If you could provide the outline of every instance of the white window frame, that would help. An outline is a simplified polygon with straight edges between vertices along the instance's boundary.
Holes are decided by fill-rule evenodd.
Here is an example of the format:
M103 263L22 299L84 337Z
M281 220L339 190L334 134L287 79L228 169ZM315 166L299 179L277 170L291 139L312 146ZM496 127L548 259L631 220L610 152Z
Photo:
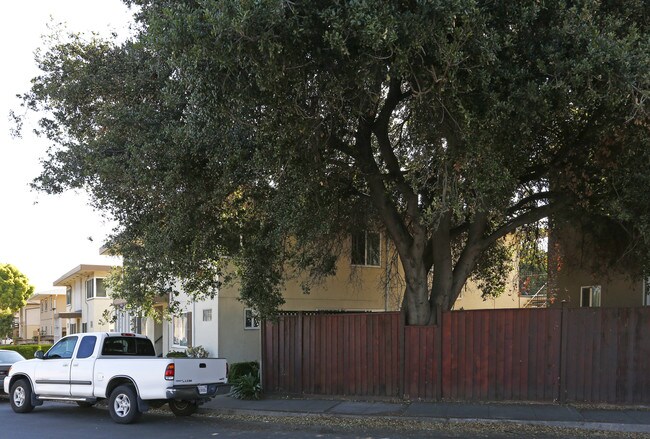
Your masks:
M184 313L179 316L173 316L172 321L172 346L178 348L187 348L192 346L192 342L190 332L191 328L189 328L190 323L188 315L192 313ZM185 339L185 344L179 341L181 337Z
M85 284L86 292L86 299L103 298L107 298L108 296L104 282L105 278L99 277L93 277L86 280ZM101 280L103 285L104 295L100 296L97 295L97 286L98 280ZM93 287L89 288L89 286L90 285Z
M260 330L260 322L259 315L253 309L249 308L244 308L244 330Z
M352 266L369 267L381 267L381 234L378 232L370 231L366 231L360 232L351 236L350 247L351 245L351 252L350 257ZM360 238L363 233L364 249L363 261L354 261L354 248L355 238ZM377 239L377 259L376 263L369 263L370 255L371 254L368 236L371 235L376 235Z
M580 286L580 307L601 307L602 299L602 289L601 285L592 285L588 286ZM583 303L583 295L588 291L589 297L589 304L587 305Z

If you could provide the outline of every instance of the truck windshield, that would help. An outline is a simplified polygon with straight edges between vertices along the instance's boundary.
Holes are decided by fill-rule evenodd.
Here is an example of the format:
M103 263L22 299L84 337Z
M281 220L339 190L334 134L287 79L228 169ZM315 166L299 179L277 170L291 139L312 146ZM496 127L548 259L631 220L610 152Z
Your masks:
M102 349L102 355L119 356L155 356L155 352L152 344L149 339L134 337L107 337L104 341Z

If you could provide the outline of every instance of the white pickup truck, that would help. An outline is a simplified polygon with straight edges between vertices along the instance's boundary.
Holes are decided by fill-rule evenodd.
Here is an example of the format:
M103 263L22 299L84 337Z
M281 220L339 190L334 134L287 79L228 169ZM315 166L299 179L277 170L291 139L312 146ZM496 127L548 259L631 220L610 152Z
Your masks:
M97 332L70 335L61 339L45 353L38 351L34 359L15 362L3 382L5 392L9 394L11 408L18 413L25 413L42 404L44 400L75 401L80 407L90 407L99 401L108 399L108 406L111 417L116 423L131 423L151 407L159 407L168 402L172 412L178 416L188 416L195 412L198 405L214 397L227 383L227 363L225 359L215 358L160 358L156 356L152 342L144 335L121 333L101 333Z

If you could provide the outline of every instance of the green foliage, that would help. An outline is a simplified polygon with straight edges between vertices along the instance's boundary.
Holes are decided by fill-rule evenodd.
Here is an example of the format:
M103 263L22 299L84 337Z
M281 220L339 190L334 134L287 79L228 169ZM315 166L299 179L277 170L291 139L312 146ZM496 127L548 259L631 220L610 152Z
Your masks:
M34 358L34 353L39 350L46 352L53 345L34 345L28 344L30 345L2 345L0 349L12 350L17 352L27 359L31 359Z
M199 345L197 346L193 346L188 348L186 352L188 357L193 358L209 358L210 354L209 353L203 346Z
M231 396L238 399L251 399L256 400L260 399L262 391L259 375L248 374L248 375L241 376L232 383L230 395Z
M139 9L140 32L124 43L74 37L55 42L37 58L42 72L22 101L28 108L43 113L38 130L54 144L35 186L53 194L69 188L89 188L95 204L121 224L110 244L126 261L115 285L136 308L150 309L157 295L186 291L195 298L213 297L221 285L237 278L242 300L268 318L283 304L281 289L289 278L305 273L313 283L333 273L350 232L372 227L384 231L399 254L407 286L405 305L409 324L429 324L437 306L449 309L469 277L476 277L491 295L501 290L508 256L501 243L504 236L554 214L602 216L626 226L641 238L630 241L650 248L650 225L633 219L650 217L650 187L645 170L650 164L647 100L650 87L650 44L646 4L641 0L614 2L363 2L204 1L132 0Z
M0 313L0 338L7 338L13 336L14 318L14 313Z
M174 351L170 350L166 355L167 358L187 358L188 356L187 352L185 351Z
M249 375L258 376L259 374L259 363L256 361L251 361L249 362L244 362L234 363L229 365L228 380L229 383L233 383L243 376Z
M0 313L5 315L14 313L26 305L26 301L34 292L34 286L29 284L28 278L15 267L10 264L0 264Z

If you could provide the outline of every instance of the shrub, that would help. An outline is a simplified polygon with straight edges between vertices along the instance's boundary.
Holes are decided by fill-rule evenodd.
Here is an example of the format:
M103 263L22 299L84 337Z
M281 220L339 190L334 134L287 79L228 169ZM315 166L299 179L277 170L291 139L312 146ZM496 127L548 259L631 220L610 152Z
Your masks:
M237 378L232 385L230 395L235 398L240 399L260 399L262 389L260 382L259 375L248 374Z
M233 383L239 378L248 375L259 376L259 363L255 361L247 362L234 363L229 366L228 379L228 383Z
M188 356L187 352L183 351L169 351L166 356L168 358L183 358L188 357Z
M193 358L209 358L209 352L204 348L200 345L192 347L189 347L186 352L188 357Z
M39 350L43 350L45 352L53 345L45 345L29 344L27 345L3 345L0 347L1 349L12 350L17 352L27 359L30 359L34 358L34 353Z

